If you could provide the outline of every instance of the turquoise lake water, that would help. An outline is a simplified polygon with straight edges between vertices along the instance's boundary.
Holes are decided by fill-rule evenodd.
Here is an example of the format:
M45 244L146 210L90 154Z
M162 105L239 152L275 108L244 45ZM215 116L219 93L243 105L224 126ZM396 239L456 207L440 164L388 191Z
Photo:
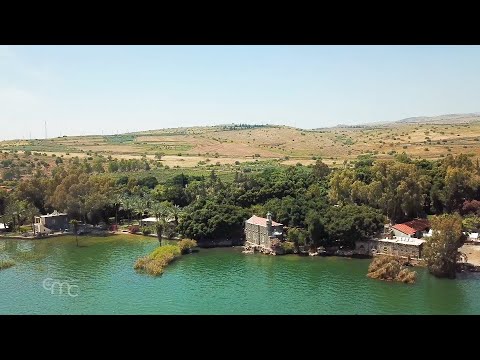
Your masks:
M366 277L369 260L350 259L333 257L300 257L295 255L277 256L242 254L240 248L201 249L196 253L184 256L169 266L161 277L156 278L136 272L133 268L135 260L153 250L158 244L155 239L138 236L114 236L110 237L79 237L81 246L77 248L74 237L30 241L24 240L0 240L0 258L13 258L17 265L0 271L0 314L480 314L480 273L461 274L457 280L436 279L423 269L416 269L418 273L417 283L412 285L378 281ZM55 282L63 286L52 287Z

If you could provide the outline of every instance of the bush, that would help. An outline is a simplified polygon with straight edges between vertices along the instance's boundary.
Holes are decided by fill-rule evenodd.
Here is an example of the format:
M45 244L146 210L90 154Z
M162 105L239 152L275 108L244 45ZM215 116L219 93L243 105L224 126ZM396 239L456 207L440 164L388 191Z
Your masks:
M151 229L147 228L144 228L142 231L143 235L146 236L150 235L152 233Z
M134 269L143 271L150 275L157 276L162 274L165 267L180 255L180 247L173 245L168 245L164 246L161 246L154 250L150 255L142 257L137 260L134 265Z
M290 242L286 241L282 243L281 246L286 254L293 253L295 247L293 242Z
M149 256L150 259L157 259L161 258L167 254L172 253L170 254L179 255L181 254L180 249L177 245L166 245L164 246L160 246L152 252Z
M179 247L181 254L185 254L191 252L191 249L197 246L197 242L195 240L187 239L183 239L178 242L177 245Z
M146 256L138 258L134 266L134 269L138 270L140 269L144 269L149 260L148 256Z
M128 229L129 233L134 234L138 233L140 231L140 227L137 225L132 225L128 227Z
M403 261L399 257L385 256L379 256L374 258L369 266L367 276L371 278L389 281L397 281L405 283L414 283L416 279L416 272L410 270L406 268L402 268Z
M14 261L10 259L5 259L7 260L0 260L0 270L4 269L9 268L15 265L15 263Z
M414 271L410 271L409 269L403 268L398 274L396 278L396 282L397 281L405 283L415 283L416 279L416 272Z
M32 226L30 225L22 225L24 226L20 226L20 233L24 233L32 231Z
M305 245L308 235L307 231L305 229L297 228L290 228L288 231L287 236L290 243L291 241L294 245L296 243L299 245Z

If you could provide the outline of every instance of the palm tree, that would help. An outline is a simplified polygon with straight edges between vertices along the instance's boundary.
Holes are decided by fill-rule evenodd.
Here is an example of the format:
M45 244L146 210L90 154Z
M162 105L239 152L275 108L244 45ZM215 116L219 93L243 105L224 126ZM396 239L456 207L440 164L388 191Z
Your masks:
M171 213L174 218L175 227L176 226L178 226L179 222L179 215L180 217L183 213L182 209L177 205L172 205L170 209Z
M115 209L115 223L118 227L118 211L121 205L122 205L123 197L119 194L113 194L113 195L110 199L110 205L112 205Z
M138 219L139 221L142 217L147 207L147 202L145 198L139 197L135 197L133 203L133 210L136 215L138 215Z
M13 201L8 203L5 210L4 218L11 217L13 225L13 230L18 230L23 223L33 220L35 216L39 214L38 209L32 204L24 200L20 201Z
M121 206L124 211L128 212L128 217L130 223L131 221L131 213L134 207L134 201L132 197L128 196L122 196L120 202L121 202Z
M70 221L71 226L72 224L74 234L75 234L76 239L76 243L77 247L79 246L78 241L78 230L79 222L76 220L74 219Z
M170 213L169 209L166 207L164 203L154 202L153 201L150 205L149 212L154 215L157 221L156 222L155 227L157 235L157 238L161 245L161 240L164 229L165 231L166 225L166 220Z
M157 236L157 238L160 244L160 247L162 244L162 237L163 231L165 227L164 221L158 220L157 221L155 224L155 229Z
M28 204L28 206L27 207L23 209L24 215L28 220L29 221L31 221L32 226L33 230L33 234L35 237L35 217L40 214L37 208L32 204Z

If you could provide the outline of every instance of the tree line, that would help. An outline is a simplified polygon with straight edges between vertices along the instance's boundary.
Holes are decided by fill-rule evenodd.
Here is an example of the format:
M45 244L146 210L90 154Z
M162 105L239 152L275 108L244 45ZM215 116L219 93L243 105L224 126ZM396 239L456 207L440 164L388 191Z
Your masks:
M405 154L400 154L392 161L381 161L372 156L361 156L340 169L331 169L319 159L312 166L270 166L257 173L236 171L233 181L222 180L213 169L208 176L180 174L166 180L152 176L141 177L126 173L119 177L104 171L104 167L87 166L85 161L78 160L60 163L46 177L39 169L30 177L19 181L10 193L0 189L0 214L4 222L16 227L29 222L34 214L51 212L55 210L67 212L70 218L93 224L138 220L145 216L154 216L161 220L158 231L170 231L200 241L214 240L222 238L241 238L244 221L253 214L264 216L270 210L275 221L283 223L288 228L288 237L297 244L324 245L353 246L356 240L367 239L382 231L385 222L396 223L416 217L457 212L463 216L463 225L473 229L479 226L480 204L480 173L479 164L466 155L450 156L435 161L413 160ZM165 220L173 218L174 228L167 226ZM113 172L122 172L122 167L109 169ZM115 163L126 164L130 161L121 161Z

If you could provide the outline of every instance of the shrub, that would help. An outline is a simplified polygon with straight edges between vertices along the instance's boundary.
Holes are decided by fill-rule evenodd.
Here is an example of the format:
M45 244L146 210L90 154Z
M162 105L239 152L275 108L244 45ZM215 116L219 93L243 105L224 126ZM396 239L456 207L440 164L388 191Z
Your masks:
M180 251L179 246L169 245L159 247L153 251L150 255L142 257L137 260L134 265L134 269L143 271L150 275L157 276L162 274L165 267L180 255Z
M283 242L281 246L286 254L293 253L295 247L293 242L286 241L284 242Z
M19 231L20 229L20 233L24 233L32 231L32 226L28 225L22 225L21 227L20 225Z
M129 233L134 234L138 233L140 231L140 227L137 225L132 225L128 227L128 229Z
M410 270L406 268L402 268L403 261L398 257L384 256L375 257L369 266L367 276L373 279L377 279L389 281L397 281L405 283L414 283L416 279L416 272Z
M191 249L197 246L197 242L195 240L187 239L183 239L178 242L177 245L179 247L181 254L185 254L191 252Z
M152 233L151 229L147 228L144 228L142 231L143 235L146 236L150 235Z
M136 262L135 261L134 269L138 270L139 269L144 269L146 264L147 264L149 260L148 256L146 256L138 258Z
M5 259L7 260L0 260L0 270L4 269L9 268L15 265L15 263L14 261L10 259Z
M167 245L163 246L160 246L152 252L149 256L150 259L158 259L162 258L166 254L180 255L180 249L178 246L174 245Z
M416 280L416 272L412 271L409 270L409 269L403 268L405 269L400 270L395 280L404 283L414 283Z

